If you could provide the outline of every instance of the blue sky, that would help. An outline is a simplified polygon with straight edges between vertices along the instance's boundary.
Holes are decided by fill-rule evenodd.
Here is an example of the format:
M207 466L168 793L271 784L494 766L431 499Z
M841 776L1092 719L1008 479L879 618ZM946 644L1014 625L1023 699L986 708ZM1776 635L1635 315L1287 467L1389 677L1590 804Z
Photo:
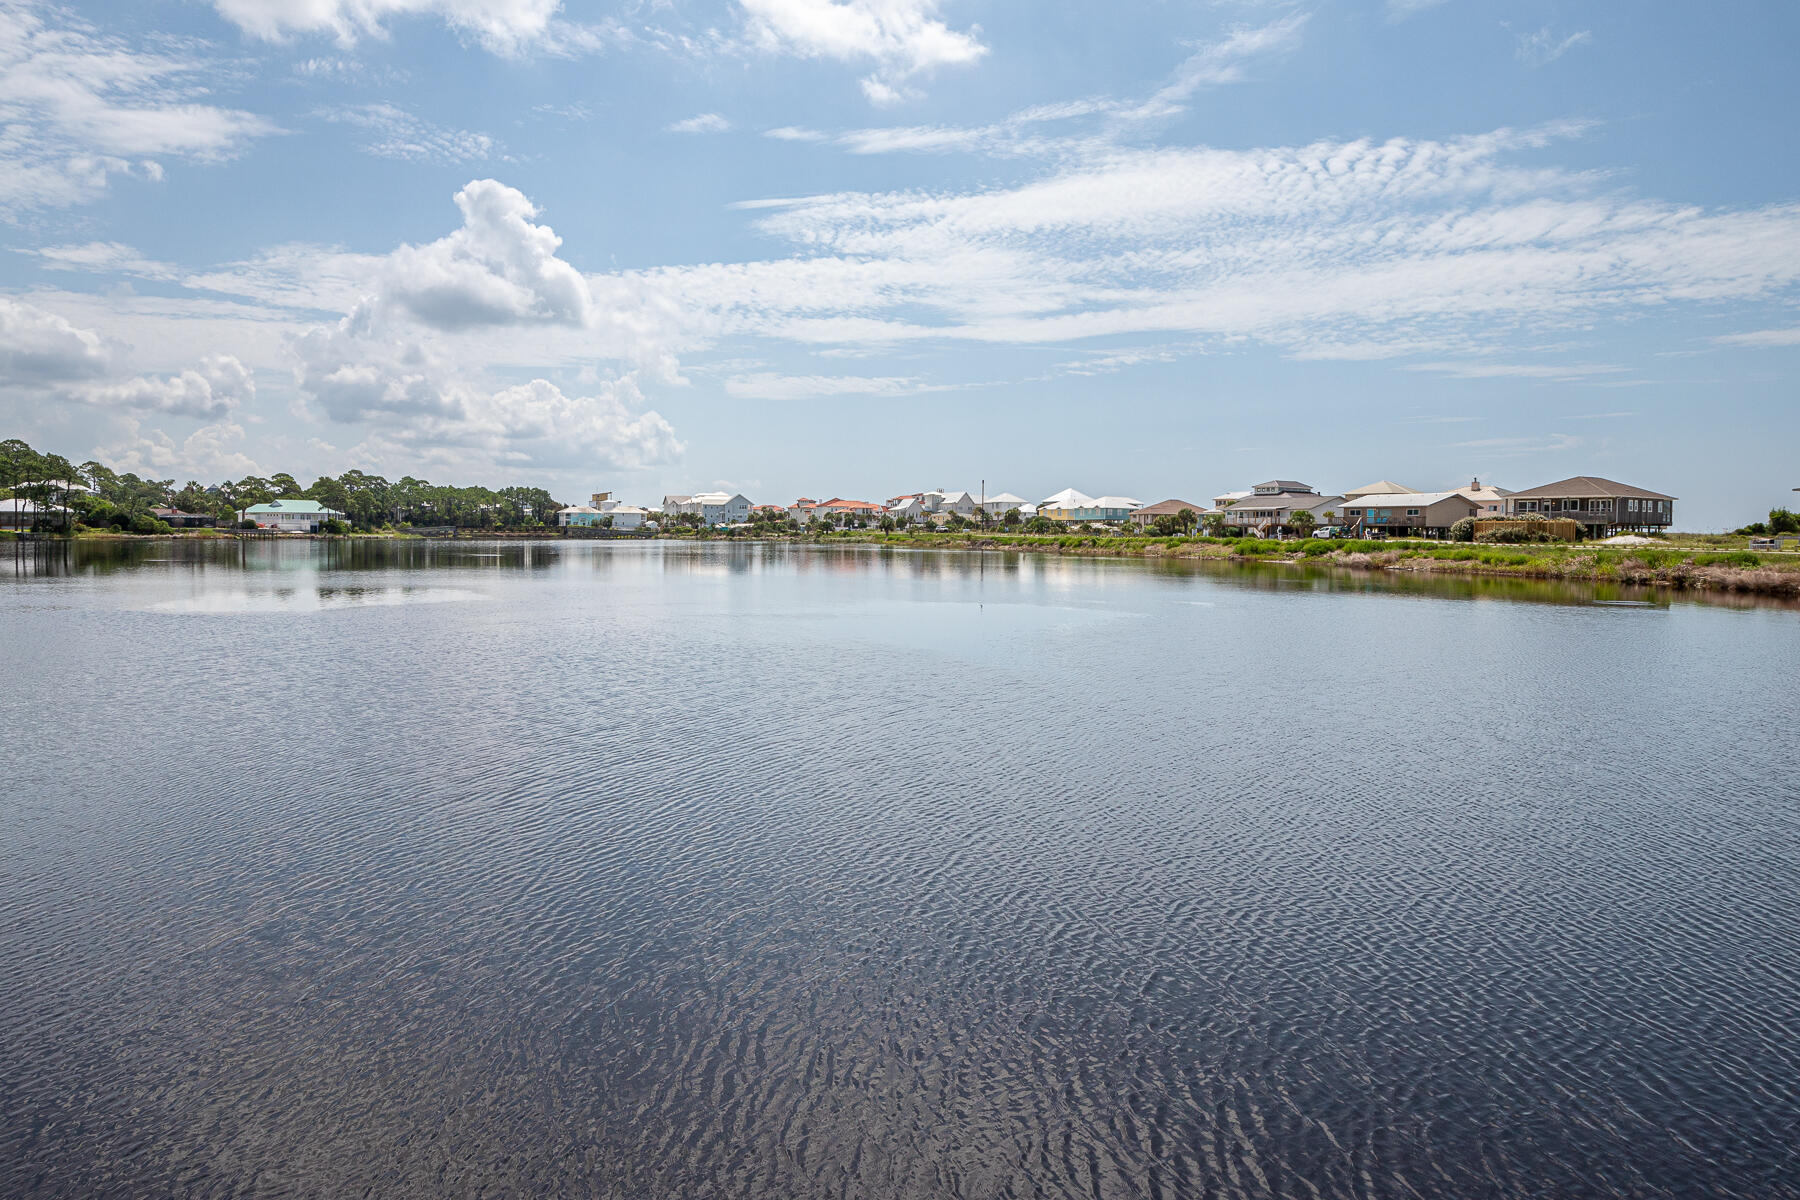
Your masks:
M461 482L540 482L565 499L608 487L636 500L718 486L785 503L800 494L876 498L936 486L1200 499L1276 476L1339 490L1386 477L1423 490L1481 479L1515 489L1577 474L1602 474L1677 494L1680 525L1723 528L1793 499L1800 330L1800 164L1792 129L1800 7L1390 0L1250 3L801 0L584 4L551 0L154 0L62 6L0 1L0 433L179 481L288 470L305 479L351 468Z

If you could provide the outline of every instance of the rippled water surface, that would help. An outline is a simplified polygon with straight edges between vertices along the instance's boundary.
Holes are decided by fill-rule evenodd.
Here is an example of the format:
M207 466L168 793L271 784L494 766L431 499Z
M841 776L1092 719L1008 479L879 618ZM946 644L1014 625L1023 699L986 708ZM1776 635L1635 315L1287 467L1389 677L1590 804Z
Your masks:
M55 549L1 560L0 1192L10 1196L1186 1197L1800 1197L1800 614L1588 591L1019 557L741 546L306 544Z

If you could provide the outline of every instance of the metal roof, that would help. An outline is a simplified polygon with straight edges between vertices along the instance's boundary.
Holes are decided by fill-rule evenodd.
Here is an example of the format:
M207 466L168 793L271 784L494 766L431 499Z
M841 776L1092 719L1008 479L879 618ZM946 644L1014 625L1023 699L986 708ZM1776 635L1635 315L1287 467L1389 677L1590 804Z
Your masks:
M304 498L284 498L261 504L247 507L242 511L247 515L289 515L325 513L337 516L343 515L340 511L331 508L317 501Z

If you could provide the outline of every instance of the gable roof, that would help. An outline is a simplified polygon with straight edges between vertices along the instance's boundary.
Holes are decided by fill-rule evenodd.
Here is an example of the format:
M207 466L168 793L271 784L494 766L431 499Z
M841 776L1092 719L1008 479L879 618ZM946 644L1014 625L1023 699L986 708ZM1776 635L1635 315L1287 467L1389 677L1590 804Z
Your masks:
M1180 499L1171 499L1138 508L1133 516L1149 516L1172 515L1184 511L1193 511L1197 513L1203 513L1207 511L1204 507Z
M1279 492L1309 493L1314 490L1311 485L1293 480L1272 480L1256 484L1253 489L1274 488Z
M271 501L265 504L250 506L243 510L246 515L290 515L324 513L339 515L344 514L317 501L299 497L290 497Z
M1384 479L1368 485L1349 490L1344 494L1348 498L1372 494L1389 495L1416 493L1416 490Z
M1134 510L1141 507L1141 502L1128 497L1118 496L1104 496L1093 499L1087 507L1091 507L1103 509L1130 509Z
M1579 476L1512 493L1510 498L1525 499L1571 497L1625 497L1672 500L1676 497L1599 477Z
M1464 490L1424 493L1410 491L1386 494L1373 494L1346 500L1345 504L1360 507L1430 507L1453 497L1458 498L1471 505L1477 504Z

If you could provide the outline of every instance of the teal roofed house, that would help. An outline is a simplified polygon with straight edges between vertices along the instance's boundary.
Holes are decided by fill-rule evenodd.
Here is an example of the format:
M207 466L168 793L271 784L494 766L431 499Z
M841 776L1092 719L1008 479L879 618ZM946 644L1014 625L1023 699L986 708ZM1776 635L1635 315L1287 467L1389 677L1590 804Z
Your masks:
M324 522L331 519L342 519L344 514L317 501L298 497L289 497L247 507L238 513L239 521L252 520L261 528L270 528L285 532L316 533Z

